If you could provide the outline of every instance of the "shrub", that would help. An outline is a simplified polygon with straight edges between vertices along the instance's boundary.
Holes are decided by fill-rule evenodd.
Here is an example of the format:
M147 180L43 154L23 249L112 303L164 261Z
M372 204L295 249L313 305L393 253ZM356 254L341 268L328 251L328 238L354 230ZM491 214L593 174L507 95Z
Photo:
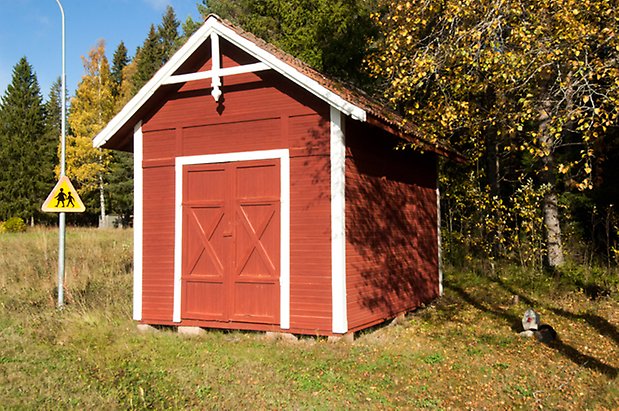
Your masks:
M596 299L600 297L611 295L619 290L619 279L616 268L609 268L598 266L588 267L584 265L574 264L569 263L559 269L561 281L570 285L575 286L591 298Z
M0 231L1 232L16 233L21 232L25 232L27 227L23 219L16 217L12 217L2 224Z

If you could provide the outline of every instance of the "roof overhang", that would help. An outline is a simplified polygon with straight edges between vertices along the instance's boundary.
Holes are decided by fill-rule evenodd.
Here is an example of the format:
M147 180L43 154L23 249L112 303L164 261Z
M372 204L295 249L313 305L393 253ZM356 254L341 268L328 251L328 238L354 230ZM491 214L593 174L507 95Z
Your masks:
M321 84L317 81L241 35L223 22L216 15L209 15L205 22L170 59L140 90L106 126L93 140L93 146L98 147L106 147L111 141L123 137L118 135L133 130L133 126L141 120L142 108L147 106L149 102L158 91L167 85L176 84L181 77L174 75L184 62L192 56L205 41L215 34L221 37L258 60L261 65L260 69L272 69L316 96L338 110L354 119L365 122L367 117L366 111ZM191 76L186 76L187 81L193 80Z

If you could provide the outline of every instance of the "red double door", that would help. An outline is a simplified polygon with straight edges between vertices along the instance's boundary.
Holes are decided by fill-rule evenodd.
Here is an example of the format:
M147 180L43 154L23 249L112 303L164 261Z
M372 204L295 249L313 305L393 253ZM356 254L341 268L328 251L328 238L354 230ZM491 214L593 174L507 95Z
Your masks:
M272 324L279 324L280 223L280 169L279 160L261 160L185 166L183 170L183 229L181 315L183 319L230 322L242 322Z

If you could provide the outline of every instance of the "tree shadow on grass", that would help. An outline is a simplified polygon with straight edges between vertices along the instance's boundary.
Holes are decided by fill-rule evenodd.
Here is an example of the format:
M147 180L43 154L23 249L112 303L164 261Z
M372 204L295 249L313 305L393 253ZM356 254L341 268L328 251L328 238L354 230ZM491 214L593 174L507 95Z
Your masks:
M542 307L554 313L555 314L571 320L583 320L592 327L595 328L598 333L613 340L615 344L619 345L619 330L606 319L597 315L589 313L577 314L570 312L562 308L553 307L523 295L512 287L504 282L499 278L490 279L512 295L517 295L522 301L533 307Z
M619 373L618 369L603 362L592 356L583 353L558 339L546 345L555 350L571 361L580 366L602 373L611 379L615 379ZM462 288L445 281L445 288L451 290L466 302L479 310L511 323L512 330L516 331L521 329L521 319L517 316L503 309L495 307L490 307L484 304ZM524 301L533 306L534 301L524 296L517 295Z

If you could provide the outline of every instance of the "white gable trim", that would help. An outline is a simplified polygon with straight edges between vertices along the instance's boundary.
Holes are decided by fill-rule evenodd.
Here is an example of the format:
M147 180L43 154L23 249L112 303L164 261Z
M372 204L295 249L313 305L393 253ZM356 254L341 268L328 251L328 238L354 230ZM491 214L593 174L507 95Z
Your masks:
M222 94L223 94L219 87L222 85L220 76L221 66L221 59L219 43L219 36L216 32L212 32L210 36L211 42L212 60L212 70L214 75L212 76L211 89L212 87L211 95L214 97L215 101L219 101Z
M282 75L296 83L339 110L341 112L352 117L357 120L366 122L366 112L362 109L344 99L326 88L293 67L287 64L267 51L259 47L254 43L239 35L231 29L220 23L213 17L215 24L213 29L233 44L249 54L257 58Z
M181 83L191 81L202 80L211 78L217 75L222 76L228 76L261 71L268 70L271 68L263 63L255 63L251 64L220 69L217 74L212 70L194 73L170 76L162 82L164 85Z
M98 148L104 144L126 123L127 123L140 107L144 105L163 83L163 81L178 69L186 59L190 57L210 35L213 32L210 24L204 24L189 39L170 59L165 65L158 70L155 74L107 125L93 140L93 145Z
M183 224L182 217L183 173L183 165L206 164L255 160L280 159L280 296L280 329L290 329L290 158L288 149L276 149L259 151L177 157L175 161L175 237L174 260L173 307L173 322L181 322L181 291Z
M366 121L366 112L361 108L349 102L291 66L237 33L225 25L215 16L210 16L206 21L154 76L142 88L107 125L93 140L93 146L98 147L103 145L129 121L135 114L152 96L162 85L169 84L170 78L174 78L173 73L214 33L223 37L228 41L259 60L263 63L326 102L333 107L359 121ZM222 75L222 68L218 74Z

